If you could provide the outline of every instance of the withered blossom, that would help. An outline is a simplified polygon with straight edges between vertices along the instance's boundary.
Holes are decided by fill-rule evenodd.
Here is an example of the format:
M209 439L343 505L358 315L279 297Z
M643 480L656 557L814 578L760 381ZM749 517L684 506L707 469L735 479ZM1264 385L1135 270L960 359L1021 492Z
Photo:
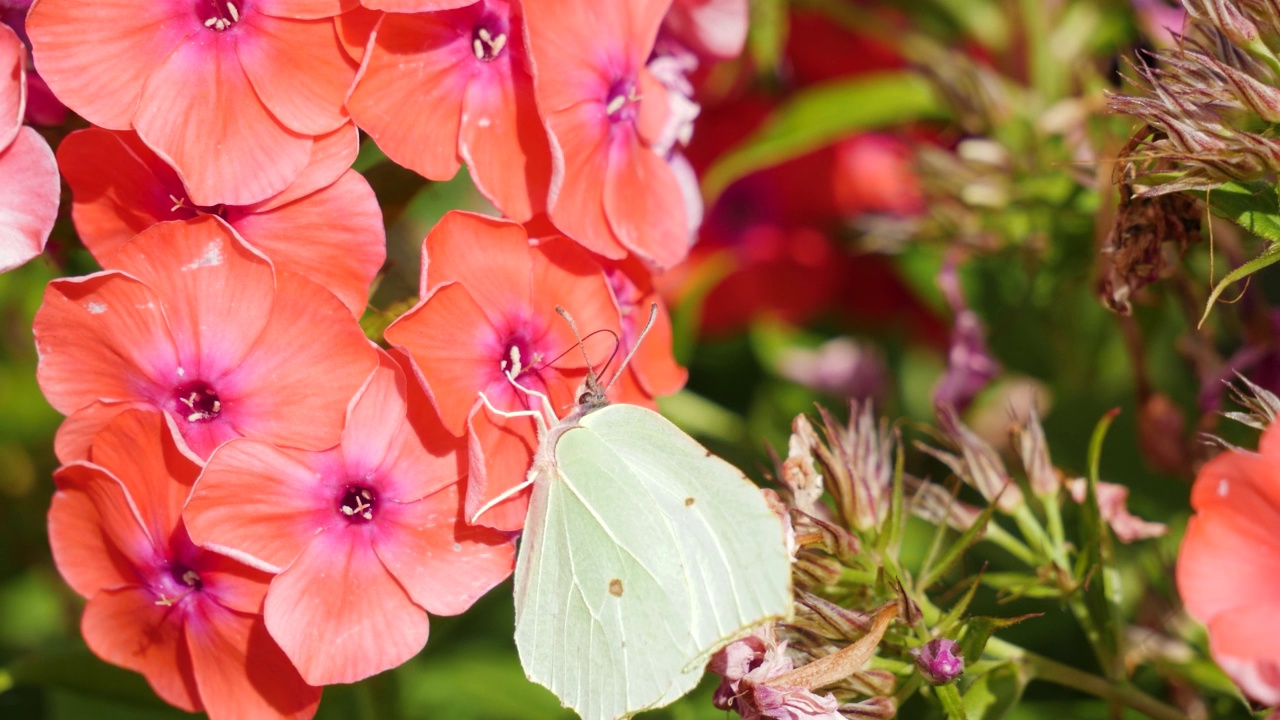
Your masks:
M1006 513L1013 513L1024 501L1021 490L1013 481L998 453L993 447L962 423L955 409L942 404L936 410L941 428L952 446L959 451L959 455L917 441L916 447L947 465L956 476L975 489L989 502L995 502L1000 510Z
M1169 528L1163 523L1147 521L1130 513L1127 507L1129 489L1122 485L1100 481L1097 488L1098 504L1102 516L1121 542L1127 544L1138 540L1164 536ZM1067 486L1073 500L1078 503L1082 503L1086 500L1088 486L1087 481L1081 477L1068 481Z
M1011 433L1013 444L1017 449L1033 494L1042 498L1052 498L1056 496L1061 486L1060 474L1052 464L1043 430L1036 410L1033 406L1029 410L1025 419L1013 426Z

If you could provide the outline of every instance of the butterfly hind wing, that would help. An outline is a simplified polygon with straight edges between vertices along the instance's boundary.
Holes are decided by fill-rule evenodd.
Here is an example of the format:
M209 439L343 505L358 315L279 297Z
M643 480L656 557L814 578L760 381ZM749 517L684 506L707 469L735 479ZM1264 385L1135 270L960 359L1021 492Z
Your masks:
M766 619L789 617L792 604L790 557L785 544L781 522L767 504L759 490L740 470L713 454L659 414L635 405L612 405L591 414L582 420L620 459L650 491L669 524L679 528L681 563L693 594L696 650L685 662L700 670L707 657L726 641Z
M527 676L552 690L562 702L588 720L622 717L665 704L690 691L702 675L701 669L685 667L698 642L690 632L695 608L677 539L677 531L646 483L599 437L581 426L566 430L557 440L555 465L541 469L535 488L516 569L516 642Z

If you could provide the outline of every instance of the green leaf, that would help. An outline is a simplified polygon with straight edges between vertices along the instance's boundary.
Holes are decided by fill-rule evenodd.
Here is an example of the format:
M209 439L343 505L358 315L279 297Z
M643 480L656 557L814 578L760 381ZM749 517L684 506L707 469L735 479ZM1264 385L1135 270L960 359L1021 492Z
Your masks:
M746 50L752 61L753 66L761 72L774 73L778 68L789 29L787 6L786 0L753 0L749 5L749 23Z
M921 572L918 587L922 589L930 588L936 582L953 566L960 560L964 552L981 538L997 507L994 502L986 506L970 527L963 532L958 539L948 545L939 557L928 563ZM939 536L948 530L945 524L938 527Z
M1125 674L1121 654L1123 626L1123 617L1120 605L1120 579L1109 528L1102 516L1098 503L1097 489L1099 480L1101 448L1107 432L1119 410L1114 410L1104 415L1096 426L1089 445L1088 458L1089 466L1087 496L1081 506L1080 529L1081 550L1077 570L1077 582L1084 587L1084 605L1087 613L1086 634L1106 675L1113 680L1122 680Z
M1280 243L1272 243L1259 256L1243 264L1226 275L1216 284L1207 301L1204 313L1199 321L1198 326L1203 324L1214 304L1228 286L1257 272L1275 263L1280 260Z
M1252 234L1272 242L1280 242L1280 202L1277 197L1276 187L1266 182L1230 182L1208 191L1195 191L1194 194L1205 200L1213 213L1234 222Z
M1018 666L1012 663L1006 663L998 666L971 683L963 695L966 717L975 720L999 720L1007 715L1017 704L1029 680L1019 672Z
M742 144L722 157L707 171L702 184L704 197L709 205L734 181L754 171L783 162L828 145L852 133L897 125L916 120L942 117L945 112L926 79L912 72L899 71L861 75L851 80L834 81L809 88L792 95Z

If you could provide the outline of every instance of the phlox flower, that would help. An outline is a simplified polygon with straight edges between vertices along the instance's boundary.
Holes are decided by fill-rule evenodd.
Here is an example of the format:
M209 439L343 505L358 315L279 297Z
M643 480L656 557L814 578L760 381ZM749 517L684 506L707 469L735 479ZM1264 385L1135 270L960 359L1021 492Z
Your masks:
M275 572L265 599L265 625L310 684L356 681L401 664L422 650L428 635L428 614L458 615L513 570L514 544L505 533L467 525L461 513L459 441L443 429L429 404L410 406L404 373L384 352L380 366L352 404L340 445L320 453L291 450L248 439L233 440L215 450L195 487L184 514L194 540Z
M1207 626L1210 650L1223 666L1250 693L1269 704L1280 700L1276 669L1280 659L1274 639L1280 635L1280 546L1273 528L1280 522L1280 426L1270 425L1261 436L1258 453L1236 448L1223 452L1204 465L1197 474L1190 499L1195 514L1189 521L1178 555L1176 571L1177 588L1189 614Z
M672 0L638 0L603 3L592 0L533 0L523 4L537 103L550 137L554 162L549 205L550 218L563 232L597 254L617 260L632 252L656 267L669 268L682 260L689 250L689 224L680 182L663 153L654 148L671 131L668 122L672 116L667 89L647 67L659 27Z
M361 0L362 7L376 10L398 13L418 13L454 9L470 5L477 2L477 0Z
M301 273L337 294L357 317L364 312L371 282L385 260L385 232L378 202L371 188L359 173L348 169L357 152L356 138L345 129L316 138L309 164L288 189L264 201L245 206L221 205L206 208L191 201L178 175L133 133L94 128L69 134L58 147L58 162L73 194L72 217L84 245L106 269L113 267L110 257L136 234L158 222L214 215L223 219L246 241L267 255L278 269Z
M662 24L661 33L703 57L721 60L737 57L742 51L746 40L749 17L747 0L674 0Z
M320 698L320 688L307 686L265 629L261 611L269 575L193 545L179 515L201 466L174 435L172 422L156 411L132 410L118 415L95 438L87 459L64 466L53 475L57 486L49 513L49 539L56 566L73 589L88 600L80 626L89 649L108 662L142 673L161 699L187 711L206 711L213 720L248 718L311 718Z
M27 78L23 70L26 51L21 39L8 26L0 25L0 273L16 268L42 252L55 221L59 203L60 183L52 152L42 137L32 129L22 125L27 97Z
M544 211L551 177L551 150L535 106L517 4L506 0L480 0L454 10L413 14L386 14L377 26L358 80L347 105L354 120L392 160L434 181L453 178L464 160L478 189L508 217L523 222Z
M655 291L650 272L639 259L633 257L622 261L604 263L604 271L620 315L622 332L617 351L619 361L635 348L635 354L618 382L614 401L632 403L654 408L653 398L674 393L684 386L688 372L677 363L672 353L672 331L671 320L665 304ZM658 306L652 325L640 343L641 335L649 321L653 304Z
M60 99L93 124L116 130L135 129L144 142L176 168L196 205L253 204L283 191L307 166L315 137L338 130L348 119L343 103L357 70L337 37L333 16L356 5L358 0L95 0L37 0L29 13L27 26L37 67Z
M25 117L27 123L39 126L57 126L66 121L67 109L53 94L29 62L26 71L27 93L28 93ZM29 39L26 33L26 17L33 0L0 0L0 24L6 25L15 32L25 45L29 47Z
M233 437L250 436L281 445L312 449L332 447L340 438L346 406L377 363L376 353L347 308L327 290L297 274L275 270L270 262L245 245L223 221L211 216L162 223L143 232L112 256L113 270L50 282L33 324L39 359L36 377L51 406L70 417L56 437L56 450L64 462L80 458L94 432L131 402L163 409L174 421L187 445L205 459L217 445Z
M433 229L424 242L421 301L385 331L387 341L410 354L416 372L449 432L468 438L468 479L465 508L469 519L490 502L524 481L538 443L534 423L511 421L487 409L479 398L480 392L500 411L518 411L534 406L528 395L514 387L507 374L523 387L546 395L557 410L571 407L588 368L569 323L555 312L558 305L569 313L583 333L608 331L587 340L587 354L601 363L612 348L605 335L620 336L618 311L601 268L583 249L559 236L531 245L522 225L463 212L451 212ZM523 526L529 495L527 489L488 510L476 521L499 530L518 530Z

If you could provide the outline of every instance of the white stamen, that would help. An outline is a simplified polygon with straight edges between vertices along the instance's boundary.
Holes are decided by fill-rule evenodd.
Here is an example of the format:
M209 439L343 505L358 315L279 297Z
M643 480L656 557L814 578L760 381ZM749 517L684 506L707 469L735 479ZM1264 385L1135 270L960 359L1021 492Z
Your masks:
M231 17L232 22L238 22L240 18L239 17L238 10L234 4L228 1L227 8L229 13Z
M486 28L481 28L478 30L478 34L481 40L488 44L492 44L493 40L489 32Z
M372 513L368 511L364 512L366 513L363 513L362 517L367 520L372 520Z
M501 51L506 44L507 36L503 34L492 40L490 44L492 53L496 57Z
M213 401L212 412L214 414L220 413L220 401L216 400Z
M340 508L342 513L348 516L354 514L354 510L344 505Z
M211 17L204 22L204 26L212 28L218 21L218 18Z
M627 100L626 96L618 95L610 99L606 107L606 111L607 115L611 116L618 112L625 104Z
M367 490L362 490L361 492L361 496L366 499L371 499L371 495L369 491Z
M484 46L481 39L477 38L473 40L473 49L475 56L479 59L484 59Z
M196 412L191 414L186 417L189 422L195 422L203 418L203 413Z
M520 358L520 352L517 346L513 345L510 349L511 365L512 365L510 374L515 375L520 375L522 368Z

